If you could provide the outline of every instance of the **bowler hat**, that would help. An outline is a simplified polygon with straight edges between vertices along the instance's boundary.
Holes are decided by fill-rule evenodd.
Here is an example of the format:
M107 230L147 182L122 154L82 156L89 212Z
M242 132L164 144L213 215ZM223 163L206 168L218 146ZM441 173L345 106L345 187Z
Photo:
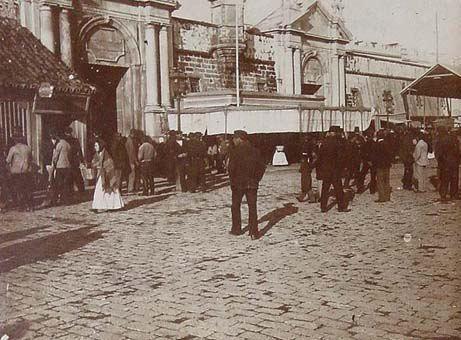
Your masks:
M330 126L329 131L329 132L340 133L341 131L341 130L340 126Z

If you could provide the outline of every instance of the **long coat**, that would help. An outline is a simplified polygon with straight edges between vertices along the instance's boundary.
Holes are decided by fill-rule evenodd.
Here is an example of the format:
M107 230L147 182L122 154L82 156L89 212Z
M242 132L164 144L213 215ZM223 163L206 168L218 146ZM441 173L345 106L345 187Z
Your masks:
M343 170L342 168L343 164L342 160L339 156L341 151L341 145L340 141L335 137L331 136L326 138L322 143L319 150L319 156L317 162L317 166L316 171L317 179L321 180L330 179L336 178L341 176Z
M231 188L244 189L257 189L260 181L264 174L265 168L265 164L258 149L254 147L248 142L242 142L242 143L233 147L230 153L229 164L228 170L230 179Z

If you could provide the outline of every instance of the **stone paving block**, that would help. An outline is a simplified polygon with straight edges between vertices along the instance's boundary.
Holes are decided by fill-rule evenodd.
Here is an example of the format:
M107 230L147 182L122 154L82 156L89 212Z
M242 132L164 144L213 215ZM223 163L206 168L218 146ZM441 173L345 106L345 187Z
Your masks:
M265 334L250 332L249 331L242 333L239 337L240 339L255 340L266 340L275 339L275 338L269 335Z

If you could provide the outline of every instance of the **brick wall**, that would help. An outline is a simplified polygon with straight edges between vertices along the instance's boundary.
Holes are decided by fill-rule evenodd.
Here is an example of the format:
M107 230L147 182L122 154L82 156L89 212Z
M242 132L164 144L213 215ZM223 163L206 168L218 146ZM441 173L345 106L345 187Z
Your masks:
M174 65L187 76L188 91L191 91L191 83L199 78L200 92L219 90L226 88L224 84L229 84L228 78L233 76L235 69L235 65L225 68L228 71L223 71L222 63L214 46L218 40L217 37L218 31L216 26L211 24L175 18L174 23ZM271 41L269 36L261 38L250 34L246 34L246 47L240 58L240 69L242 90L276 92L276 81L275 70L270 48ZM235 80L230 84L235 88Z

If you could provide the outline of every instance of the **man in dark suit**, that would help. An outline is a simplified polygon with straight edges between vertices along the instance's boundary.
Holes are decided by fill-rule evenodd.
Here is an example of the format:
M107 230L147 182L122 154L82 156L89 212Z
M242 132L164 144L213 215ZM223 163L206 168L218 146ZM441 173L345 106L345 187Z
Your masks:
M440 182L441 180L439 191L442 203L447 203L448 201L447 195L449 194L451 199L459 199L458 187L459 175L459 167L461 159L459 141L454 133L448 133L445 127L441 126L438 130L439 134L438 153L438 166L440 173Z
M394 157L393 150L394 149L387 130L379 130L376 134L377 140L373 147L371 155L372 163L376 171L378 198L375 202L379 202L381 203L390 201L391 192L390 179L390 171Z
M259 234L257 222L257 192L260 180L262 179L265 169L265 164L258 150L250 144L246 131L240 130L235 130L233 138L234 146L230 152L229 167L229 174L232 193L232 228L230 233L234 235L239 235L242 233L241 226L241 204L243 196L246 196L249 210L249 234L252 239L259 239Z
M322 180L321 203L321 212L328 212L327 208L330 188L333 184L337 205L338 203L338 211L343 212L351 211L347 207L347 202L345 201L342 181L341 176L343 172L343 167L344 163L340 156L343 150L341 150L340 132L340 128L336 126L332 126L327 133L326 137L319 150L319 157L317 163L317 178Z

